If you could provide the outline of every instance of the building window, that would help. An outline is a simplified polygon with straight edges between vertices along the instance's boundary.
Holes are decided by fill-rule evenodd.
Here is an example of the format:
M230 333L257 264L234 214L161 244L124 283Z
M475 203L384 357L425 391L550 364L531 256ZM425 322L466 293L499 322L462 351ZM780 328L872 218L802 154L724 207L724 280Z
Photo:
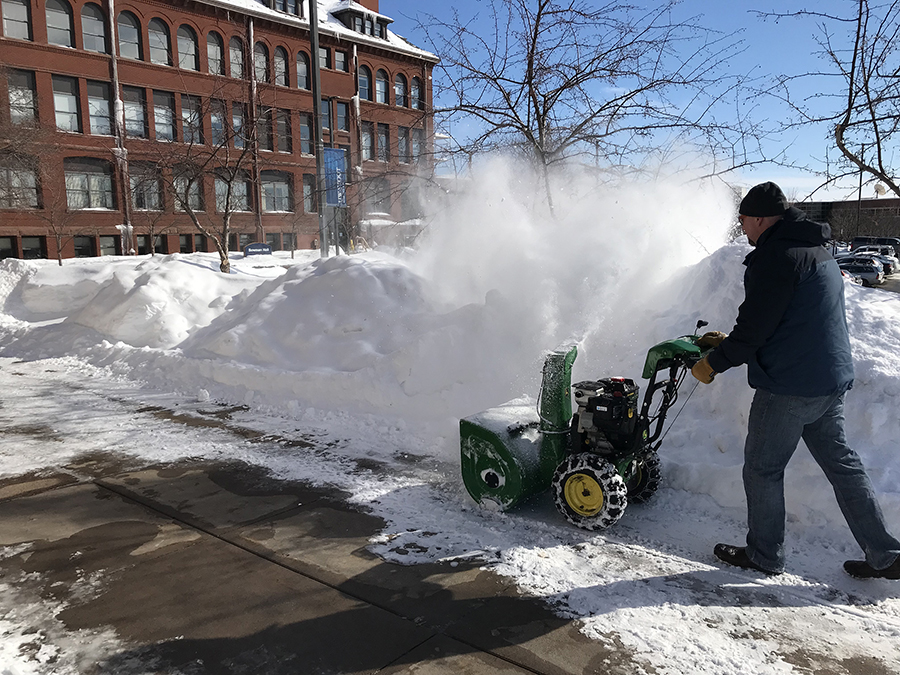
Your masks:
M78 100L78 79L53 75L52 79L56 124L58 130L70 132L81 132L81 124Z
M231 174L216 176L215 181L216 211L222 213L240 211L246 212L251 210L249 197L250 193L249 181L245 173L241 171L235 177Z
M203 144L202 113L201 101L199 97L185 94L181 94L181 101L182 132L184 142L190 144Z
M232 78L244 78L244 55L243 44L240 38L234 37L229 41L230 74Z
M365 121L361 123L361 149L360 147L362 161L374 160L374 123Z
M15 257L14 238L12 237L0 237L0 260Z
M331 103L328 99L320 101L320 117L323 130L327 130L331 129Z
M331 69L331 62L330 49L323 47L319 47L319 64L320 68L325 69Z
M118 29L119 54L121 57L136 60L142 60L141 31L140 24L136 17L130 12L124 11L119 14L117 23Z
M359 98L363 100L372 101L371 72L369 68L365 66L361 66L359 70Z
M174 181L174 198L176 210L184 212L189 209L194 212L203 212L203 204L200 177L185 171L176 169Z
M270 81L269 68L269 59L267 47L262 42L257 42L254 48L254 74L257 82L267 83Z
M298 52L297 57L297 68L298 88L306 90L310 90L309 73L309 57L303 52Z
M274 84L282 86L289 86L288 56L286 51L281 47L276 47L274 54Z
M81 235L73 237L74 256L77 258L82 257L94 257L95 253L94 241L93 237Z
M182 25L178 28L177 37L179 64L179 68L197 71L199 70L199 52L197 36L194 30L190 26Z
M279 109L277 112L277 125L278 151L289 154L293 152L292 145L291 114L289 110Z
M409 107L407 81L404 75L398 74L395 79L394 89L395 91L395 105L402 107Z
M23 236L21 240L22 244L22 259L38 259L46 257L46 238L42 236L38 237L29 237Z
M385 104L389 103L388 84L389 83L387 73L383 70L379 69L376 74L376 102Z
M153 91L154 116L155 138L159 141L172 141L176 140L175 108L174 107L174 94L166 92Z
M399 162L408 164L410 161L410 129L405 127L398 127L398 158Z
M30 12L30 5L28 0L2 0L3 26L4 36L8 38L13 38L27 40L32 40Z
M211 74L218 75L225 75L224 48L221 36L215 32L210 32L207 37L207 49L208 69Z
M386 163L390 161L390 146L389 125L380 123L377 126L378 140L377 138L378 148L378 161Z
M301 113L299 118L300 120L300 140L301 144L300 149L301 154L312 155L313 153L313 149L312 145L313 139L311 116L307 114Z
M48 44L69 47L75 47L72 9L66 0L46 0L46 17Z
M231 129L233 137L233 143L235 148L242 150L245 146L246 109L242 103L234 102L232 105L232 125Z
M272 109L266 106L257 106L257 117L256 121L258 145L260 150L273 151L272 114Z
M365 34L370 35L374 35L373 22L371 18L365 18Z
M97 4L89 3L82 8L81 16L83 49L100 53L108 53L108 48L105 26L105 17L101 8Z
M102 82L88 81L87 86L89 121L89 133L93 135L104 135L108 136L113 134L111 108L110 84Z
M342 72L349 72L349 64L347 52L343 51L335 50L335 69Z
M349 131L349 103L337 101L336 104L336 126L338 130L345 131Z
M131 195L133 208L137 210L160 211L162 202L160 179L157 168L153 164L136 162L132 162L129 166Z
M218 147L223 145L226 140L226 132L225 127L226 113L225 102L215 99L210 102L211 132L211 142L213 146Z
M390 183L385 177L376 177L367 182L365 186L364 199L364 209L366 213L390 213L390 198L391 196Z
M66 158L64 164L65 182L68 208L73 210L94 209L115 209L114 202L111 165L107 162L90 158Z
M415 128L411 130L411 160L414 162L418 162L422 155L424 143L424 130Z
M100 256L119 255L117 241L119 241L119 237L106 235L108 236L98 236L100 247Z
M411 82L410 97L411 104L414 109L423 110L425 109L424 100L424 92L421 85L421 80L417 77L413 77Z
M10 69L7 76L8 86L10 121L14 124L27 124L37 120L37 111L35 89L35 77L33 72Z
M375 36L382 39L386 38L386 26L381 23L376 21L374 26L375 30Z
M0 165L0 208L38 208L39 204L36 173L33 168L12 165Z
M306 213L314 213L317 211L316 198L316 176L309 174L303 174L303 189L304 211Z
M262 206L263 212L288 212L293 211L293 206L291 194L291 174L277 171L262 171L260 175L262 195Z
M156 18L150 20L148 27L148 36L150 61L155 64L168 66L172 64L170 39L168 27L162 19Z
M135 87L123 86L122 91L126 135L136 138L147 138L147 128L146 102L144 89Z
M364 33L364 19L360 16L353 16L353 29L357 32Z

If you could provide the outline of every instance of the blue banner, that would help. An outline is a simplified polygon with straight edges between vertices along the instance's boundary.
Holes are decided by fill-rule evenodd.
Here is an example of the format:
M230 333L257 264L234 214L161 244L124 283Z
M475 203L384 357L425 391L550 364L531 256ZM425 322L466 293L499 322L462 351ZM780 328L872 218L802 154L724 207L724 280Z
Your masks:
M324 164L326 191L326 206L346 206L346 173L345 150L338 148L324 148Z

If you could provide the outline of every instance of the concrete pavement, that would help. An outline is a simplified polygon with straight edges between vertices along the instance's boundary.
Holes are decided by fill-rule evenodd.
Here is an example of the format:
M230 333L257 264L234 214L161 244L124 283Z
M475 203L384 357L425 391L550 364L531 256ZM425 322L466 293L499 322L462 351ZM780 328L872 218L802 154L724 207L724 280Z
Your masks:
M313 674L360 673L410 674L459 673L478 675L537 673L552 675L591 673L624 674L636 671L627 649L586 639L573 624L557 617L536 600L520 597L507 580L463 563L404 566L383 562L365 549L369 537L379 531L381 520L348 507L338 495L298 483L276 481L248 464L186 464L162 467L126 466L113 457L92 456L50 474L0 480L0 546L17 547L0 559L3 582L61 603L57 619L76 635L116 635L115 647L94 660L85 655L80 672L125 675L143 673Z

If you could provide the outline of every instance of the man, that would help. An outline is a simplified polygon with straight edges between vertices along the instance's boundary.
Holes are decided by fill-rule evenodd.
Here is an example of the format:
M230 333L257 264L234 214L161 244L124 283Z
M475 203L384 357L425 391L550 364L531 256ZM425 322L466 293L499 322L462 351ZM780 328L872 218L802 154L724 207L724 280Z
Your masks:
M854 536L865 553L865 561L846 561L843 568L853 577L900 579L900 542L888 532L871 483L857 454L846 445L842 400L852 385L853 369L844 304L843 282L838 265L823 245L830 236L830 227L807 220L803 212L789 205L780 187L768 181L751 189L739 206L739 221L754 250L745 258L744 296L733 331L692 369L693 376L708 385L716 375L746 362L749 385L756 390L750 410L743 471L748 513L748 533L745 547L717 543L713 554L728 564L773 575L783 572L785 524L784 471L801 437L832 484L839 505Z

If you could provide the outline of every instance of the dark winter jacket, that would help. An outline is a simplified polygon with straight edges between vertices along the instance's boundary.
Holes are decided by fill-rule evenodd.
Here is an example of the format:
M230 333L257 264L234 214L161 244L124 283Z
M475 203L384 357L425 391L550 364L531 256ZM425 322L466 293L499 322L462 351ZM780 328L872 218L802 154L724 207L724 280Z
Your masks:
M776 394L813 397L846 391L852 385L853 367L844 307L844 284L837 263L823 245L830 235L830 226L807 220L803 212L792 206L783 218L760 235L756 248L745 259L745 300L740 306L735 326L729 335L709 356L709 365L718 373L747 362L749 384Z

